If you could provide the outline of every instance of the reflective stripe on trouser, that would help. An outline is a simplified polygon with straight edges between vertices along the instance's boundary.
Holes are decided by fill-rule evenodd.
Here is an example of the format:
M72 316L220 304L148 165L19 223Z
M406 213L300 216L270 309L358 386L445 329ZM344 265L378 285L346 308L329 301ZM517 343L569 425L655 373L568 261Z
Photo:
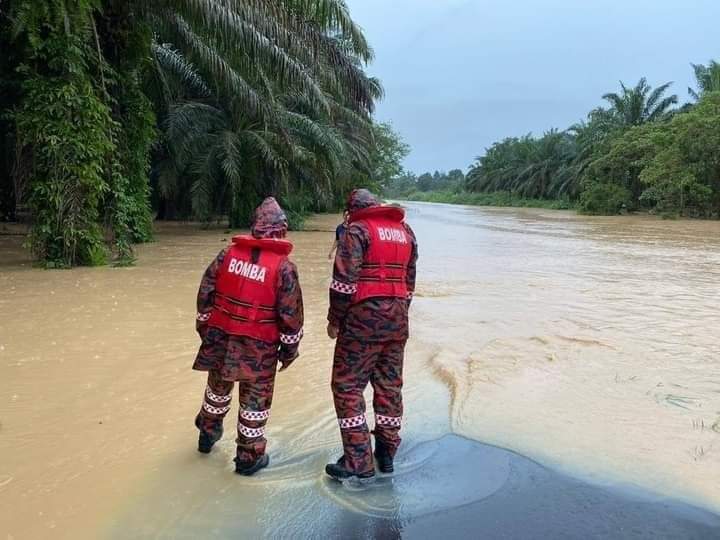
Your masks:
M238 412L237 435L237 458L243 462L253 462L265 453L267 442L265 435L265 427L270 414L274 385L274 371L264 370L256 380L250 381L242 381L238 383L241 405ZM223 380L217 371L209 371L208 380L203 402L196 422L199 428L208 434L214 441L221 437L223 420L230 407L230 399L235 382Z
M343 443L345 460L347 468L360 474L374 470L369 430L365 414L366 410L363 392L369 382L374 389L373 406L376 415L375 426L375 437L382 441L394 457L401 440L399 434L403 410L402 399L402 375L405 341L382 342L376 343L348 339L340 336L336 342L332 379L332 386L334 401Z

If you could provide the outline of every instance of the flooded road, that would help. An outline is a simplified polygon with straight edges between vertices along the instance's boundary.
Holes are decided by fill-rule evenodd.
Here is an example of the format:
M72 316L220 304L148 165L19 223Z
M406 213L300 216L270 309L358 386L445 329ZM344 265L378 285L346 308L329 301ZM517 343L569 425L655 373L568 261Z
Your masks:
M684 496L720 509L720 253L720 224L716 222L672 222L643 218L587 218L559 212L460 209L416 205L412 213L425 246L432 246L432 261L425 260L422 285L426 298L419 302L415 312L415 338L430 345L431 363L449 386L453 400L450 416L454 432L506 447L587 478L630 481L660 492ZM448 321L432 329L431 321Z
M366 537L394 537L421 522L415 520L483 500L506 485L512 461L489 451L473 468L489 470L482 483L468 485L456 463L473 462L463 440L477 440L513 450L557 471L600 485L624 484L720 512L720 222L660 221L642 217L590 218L562 212L409 204L408 218L420 241L419 279L406 364L406 423L394 490L384 478L376 488L361 493L327 482L321 469L339 453L339 438L329 387L332 346L324 332L330 265L326 258L337 216L320 216L308 223L308 231L292 234L306 304L306 325L300 360L279 376L268 432L271 467L250 480L232 475L233 439L230 419L224 437L211 456L198 456L193 418L201 402L205 377L189 370L199 341L194 331L195 295L203 269L230 238L221 231L200 231L190 226L161 225L155 243L140 247L136 267L45 271L32 269L17 237L0 237L0 538L184 537L256 537L341 536L349 530L363 530Z

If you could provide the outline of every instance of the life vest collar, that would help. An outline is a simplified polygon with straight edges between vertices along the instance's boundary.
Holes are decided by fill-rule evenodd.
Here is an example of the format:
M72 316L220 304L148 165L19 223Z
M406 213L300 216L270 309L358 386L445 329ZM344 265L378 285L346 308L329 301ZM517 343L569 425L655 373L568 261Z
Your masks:
M251 248L257 248L270 251L277 254L287 256L293 251L293 244L289 241L284 239L268 238L259 239L249 235L237 235L232 238L232 242L236 245Z
M354 211L350 214L349 221L351 223L367 219L377 218L386 219L400 223L405 219L405 211L402 207L378 205Z

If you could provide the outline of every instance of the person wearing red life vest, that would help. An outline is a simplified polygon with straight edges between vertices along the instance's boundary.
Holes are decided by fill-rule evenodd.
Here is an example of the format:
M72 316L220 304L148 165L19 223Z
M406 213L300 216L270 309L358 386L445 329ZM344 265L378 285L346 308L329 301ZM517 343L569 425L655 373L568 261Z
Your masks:
M394 458L401 440L399 435L403 412L402 394L404 349L408 336L408 311L415 286L416 264L418 254L416 238L411 228L404 222L405 212L399 207L382 205L368 190L354 190L348 199L349 225L336 255L331 285L327 332L331 339L337 339L335 350L331 383L344 451L339 461L326 465L326 474L337 480L355 479L366 480L375 476L375 468L363 393L369 382L373 388L375 455L381 472L389 473L394 471Z
M223 420L230 408L234 383L239 386L239 408L237 429L235 469L238 474L251 475L268 465L269 459L266 453L265 427L270 414L277 363L281 363L281 372L297 358L299 344L303 334L303 310L302 295L296 267L288 258L293 246L285 238L288 226L286 216L276 201L270 196L256 209L251 235L233 237L231 245L220 253L207 269L201 281L197 301L198 312L196 326L203 341L192 369L209 372L202 405L194 423L200 432L197 450L207 454L223 434Z

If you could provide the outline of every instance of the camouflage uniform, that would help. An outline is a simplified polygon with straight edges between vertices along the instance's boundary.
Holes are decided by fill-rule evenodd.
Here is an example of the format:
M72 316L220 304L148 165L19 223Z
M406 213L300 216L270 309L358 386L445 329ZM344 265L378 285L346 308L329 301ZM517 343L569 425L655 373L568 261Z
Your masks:
M209 372L202 405L195 422L197 427L214 441L219 440L223 430L223 420L229 409L234 382L238 382L240 404L237 428L237 462L251 463L263 456L266 448L265 427L271 408L277 364L279 360L286 368L298 355L298 347L302 337L303 317L302 295L295 265L287 260L279 268L277 283L278 292L277 301L278 326L281 336L281 344L273 344L249 337L229 335L220 329L206 325L214 304L215 284L226 254L224 249L206 270L201 282L197 299L197 330L203 340L192 369ZM252 233L256 238L284 236L287 225L281 210L274 201L266 201L257 211Z
M365 415L366 407L363 392L369 382L374 388L373 406L375 414L375 437L385 445L391 456L395 455L401 440L399 434L403 411L402 396L404 347L408 338L408 311L415 285L417 250L415 235L407 224L403 224L412 245L412 255L407 268L408 298L370 298L353 305L352 296L355 290L364 256L370 242L370 234L363 221L349 225L336 256L330 295L329 324L340 329L335 350L331 385L343 443L346 469L361 474L374 471L369 431ZM377 205L377 201L365 189L353 193L349 206L351 211Z

